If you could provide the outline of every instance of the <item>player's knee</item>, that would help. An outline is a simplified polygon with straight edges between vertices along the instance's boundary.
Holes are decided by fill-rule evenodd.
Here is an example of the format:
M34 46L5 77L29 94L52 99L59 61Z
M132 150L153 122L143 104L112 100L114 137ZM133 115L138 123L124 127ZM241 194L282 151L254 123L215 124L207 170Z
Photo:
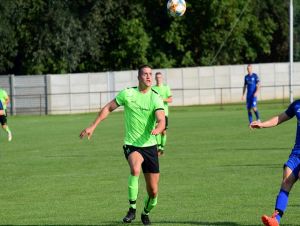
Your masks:
M149 189L148 193L149 197L153 198L157 197L158 193L158 189L154 189L152 188L150 189Z
M135 176L139 176L140 174L140 168L136 167L132 167L134 168L131 168L131 175Z
M289 192L291 189L295 181L293 179L289 178L284 178L282 182L282 185L281 186L284 190Z

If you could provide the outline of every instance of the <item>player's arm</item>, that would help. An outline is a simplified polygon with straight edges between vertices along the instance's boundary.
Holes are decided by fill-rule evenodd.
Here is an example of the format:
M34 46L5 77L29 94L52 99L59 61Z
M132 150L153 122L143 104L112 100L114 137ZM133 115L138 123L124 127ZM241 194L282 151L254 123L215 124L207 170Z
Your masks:
M165 113L163 109L160 109L155 111L156 122L157 122L156 126L154 130L152 130L151 134L153 135L157 135L161 133L165 130Z
M98 115L94 122L90 126L83 130L80 134L80 138L85 138L83 137L87 136L89 140L90 139L94 131L98 124L102 121L114 110L119 106L114 98L114 100L113 100L104 106L98 114Z
M257 129L264 128L268 128L276 126L290 119L290 118L285 112L268 120L263 122L255 121L251 123L249 127L253 129L255 128Z
M166 103L172 103L173 101L172 93L170 87L168 86L166 86L166 95L164 95L168 98L163 99L163 102Z
M254 94L253 94L255 98L257 96L260 89L260 82L258 81L256 85L256 90Z
M170 96L168 97L164 99L163 98L163 102L170 103L172 103L173 99L172 96Z

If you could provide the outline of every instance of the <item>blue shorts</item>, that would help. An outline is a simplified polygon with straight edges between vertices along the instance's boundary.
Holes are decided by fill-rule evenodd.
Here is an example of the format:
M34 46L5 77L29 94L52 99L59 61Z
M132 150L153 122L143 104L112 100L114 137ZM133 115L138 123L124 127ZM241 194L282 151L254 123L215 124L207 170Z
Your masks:
M247 109L249 109L253 108L257 106L257 97L251 96L253 97L247 97L247 103L246 101Z
M296 179L299 178L300 164L300 155L298 154L292 154L294 153L290 154L288 161L284 164L284 167L289 167L292 171L292 172Z
M3 106L1 100L0 103L0 110L3 110Z

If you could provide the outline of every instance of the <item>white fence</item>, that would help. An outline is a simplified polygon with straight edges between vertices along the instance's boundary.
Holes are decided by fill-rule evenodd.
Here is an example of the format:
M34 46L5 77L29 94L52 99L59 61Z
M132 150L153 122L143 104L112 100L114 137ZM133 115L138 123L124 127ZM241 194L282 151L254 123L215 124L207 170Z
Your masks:
M160 70L164 75L166 83L171 87L173 94L173 106L179 106L205 104L233 103L241 101L242 88L247 65L232 65L228 66L199 67L185 68L161 69L154 69L153 74ZM56 75L48 75L48 85L49 113L55 114L60 113L85 112L97 110L113 98L117 92L127 87L137 86L137 71L129 71L97 73ZM258 99L262 100L287 98L289 95L289 63L273 63L271 64L253 64L253 70L260 76L262 88ZM300 63L294 63L294 96L300 96L300 90L297 85L300 85Z
M117 92L128 87L137 86L137 70L132 71L127 71L95 73L35 76L0 76L0 86L6 89L12 97L12 105L9 110L14 114L28 113L53 114L73 113L97 111L109 101L114 98ZM185 68L159 69L153 69L153 74L160 70L164 75L166 83L171 87L173 94L173 106L197 105L208 104L232 103L241 102L242 88L247 65L230 65L226 66L197 67ZM253 71L257 73L260 77L262 86L259 98L260 100L279 99L288 98L289 94L289 63L271 63L269 64L253 64ZM294 63L293 82L294 97L300 97L300 62Z

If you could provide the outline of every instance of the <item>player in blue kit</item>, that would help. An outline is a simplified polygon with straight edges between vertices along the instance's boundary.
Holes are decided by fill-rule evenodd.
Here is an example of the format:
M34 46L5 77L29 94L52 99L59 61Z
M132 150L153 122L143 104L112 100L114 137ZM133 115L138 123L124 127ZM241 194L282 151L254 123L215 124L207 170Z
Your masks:
M274 213L271 217L264 215L262 217L262 222L267 226L278 226L285 210L286 210L288 203L288 197L291 190L295 182L299 179L300 175L299 170L300 172L300 123L298 123L300 120L300 100L297 100L291 104L285 112L268 120L263 122L255 121L250 124L250 128L257 128L255 129L263 128L267 128L276 126L296 116L297 120L297 128L295 144L287 161L284 165L283 175L283 179L281 185L281 187L276 200L275 209Z
M257 74L252 72L252 65L249 64L247 67L248 74L245 76L244 81L243 92L242 96L242 100L246 99L245 98L245 92L247 88L247 93L246 102L248 114L249 123L253 122L252 118L252 114L251 110L253 111L256 117L257 122L258 121L260 120L259 113L257 107L257 97L260 86L260 82L259 78Z
M4 115L5 112L1 101L0 102L0 116Z

